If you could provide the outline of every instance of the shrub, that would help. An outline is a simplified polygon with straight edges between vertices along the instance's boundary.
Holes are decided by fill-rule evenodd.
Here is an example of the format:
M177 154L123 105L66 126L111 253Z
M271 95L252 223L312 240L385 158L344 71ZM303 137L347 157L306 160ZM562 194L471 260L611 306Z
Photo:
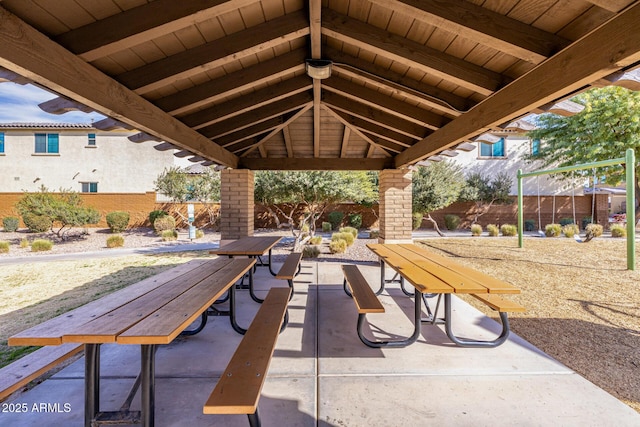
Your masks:
M379 238L379 230L371 230L369 233L369 238L371 239L375 239Z
M479 236L481 235L483 231L482 226L478 224L475 224L471 226L471 230L472 236Z
M149 213L149 221L152 227L154 226L156 219L157 219L161 217L168 216L168 212L161 210L155 210Z
M579 228L576 224L570 223L572 224L567 224L562 227L562 233L568 238L572 238L577 234L579 234Z
M444 218L445 225L447 229L452 231L457 229L461 221L459 216L451 214L447 214Z
M536 223L536 221L532 219L526 219L524 222L524 227L525 231L535 231Z
M564 226L570 224L574 224L574 222L573 218L568 217L564 217L559 220L559 224L562 226Z
M343 233L339 232L338 233L334 233L332 236L332 241L339 240L344 240L347 245L347 246L351 246L354 242L355 240L352 233L347 232Z
M545 227L545 236L548 237L558 237L561 235L562 231L562 226L559 224L547 224Z
M195 237L196 239L200 239L200 238L204 237L204 233L201 229L197 229L195 233Z
M488 224L486 228L489 236L494 237L498 236L499 234L499 229L497 225L493 224Z
M349 217L349 222L350 226L355 227L353 228L360 229L362 226L362 215L360 214L350 214Z
M106 244L108 248L121 247L124 245L124 237L120 235L114 235L107 238Z
M172 241L177 239L178 237L178 232L175 230L163 230L160 234L161 237L163 241Z
M170 231L174 230L176 225L175 220L172 216L166 215L168 216L162 216L156 219L154 223L153 222L154 229L159 235L164 231Z
M587 226L592 223L593 223L592 217L590 216L584 216L581 221L582 229L586 230Z
M599 237L602 235L603 231L603 226L599 224L588 224L585 228L587 238L592 238Z
M114 211L116 212L111 212L106 215L106 221L112 233L119 233L125 230L129 224L130 216L128 212L120 211Z
M3 221L3 228L5 232L14 232L18 229L19 223L19 218L15 217L4 217L2 223Z
M357 239L358 231L356 228L350 227L343 227L339 229L340 234L341 233L350 233L353 235L354 239Z
M306 245L303 247L302 256L304 258L316 258L320 255L321 251L319 247L314 245Z
M328 214L328 220L330 224L331 222L332 228L333 229L338 229L341 224L343 219L344 219L344 213L337 211L333 211Z
M513 236L517 235L517 226L510 224L503 224L500 228L501 234L504 236Z
M7 241L0 241L0 253L8 253L9 251L10 243Z
M423 214L421 213L413 213L412 216L412 226L413 230L416 230L420 228L422 224L423 218Z
M338 240L332 240L329 245L329 250L330 248L331 253L335 254L336 253L343 253L346 251L347 247L347 243L345 240L341 239L336 239Z
M19 247L24 249L25 248L29 247L29 242L27 238L22 238L20 241Z
M24 222L29 231L38 233L41 232L45 232L51 229L52 225L51 219L47 216L41 215L26 214L22 217Z
M626 227L621 224L612 224L610 228L612 238L613 237L619 238L622 237L626 237L627 234Z
M51 250L53 246L53 242L49 240L43 239L35 239L31 244L31 250L34 252L47 251Z
M325 232L330 232L332 229L332 224L329 222L322 222L322 231Z
M309 240L309 244L312 245L317 245L321 244L322 240L322 236L314 236Z

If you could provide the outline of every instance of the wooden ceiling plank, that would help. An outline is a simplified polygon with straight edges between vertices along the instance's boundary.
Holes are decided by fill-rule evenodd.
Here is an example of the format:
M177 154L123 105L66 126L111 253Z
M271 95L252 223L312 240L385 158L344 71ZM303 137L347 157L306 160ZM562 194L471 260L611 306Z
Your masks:
M255 170L380 170L392 168L393 165L389 158L289 158L264 158L240 157L240 167Z
M421 139L428 133L425 127L403 119L397 116L386 113L380 110L331 92L325 92L323 95L323 102L335 109L346 112L354 116L376 123L394 130L407 136Z
M323 9L323 34L409 66L417 68L441 78L484 95L488 96L507 83L507 78L499 74L426 46L340 14L328 9Z
M274 136L284 129L288 129L289 125L312 108L313 108L313 104L311 102L302 108L297 112L287 119L281 124L275 128L268 134L259 140L255 145L255 146L243 153L241 157L245 157L252 152L257 148L264 147L264 144L268 141Z
M615 12L616 13L628 6L629 2L628 0L586 0L590 3L597 6L607 10L611 12Z
M372 146L378 145L374 138L371 137L349 123L329 107L325 105L325 110L344 125L349 127L353 133L359 136L368 143ZM385 151L384 151L387 155L389 154Z
M221 15L238 8L255 2L258 0L199 0L184 2L177 2L173 0L156 0L62 34L56 37L56 41L88 62L104 57L187 27Z
M640 61L640 32L634 30L640 20L640 3L636 3L535 68L492 96L486 99L467 113L453 120L445 126L396 156L396 167L402 167L414 163L473 136L507 121L521 116L539 106L563 97L566 93L572 93L609 74Z
M75 100L103 114L128 124L139 130L152 134L179 147L226 166L237 167L238 157L220 147L120 84L77 57L0 6L0 66L24 76L62 95Z
M323 84L326 90L332 91L348 98L353 99L379 109L388 113L396 115L407 120L426 127L430 129L435 130L443 126L449 120L442 116L385 95L379 92L338 77L333 77L325 80Z
M390 8L396 12L416 19L477 43L488 46L512 56L533 63L539 63L568 45L570 41L560 37L470 2L459 0L451 0L443 1L433 0L426 2L419 0L368 0L373 3Z
M258 122L266 120L298 109L312 101L312 96L308 93L301 93L268 105L234 117L230 119L199 129L200 133L209 138L215 139L222 136L250 126Z
M277 84L266 87L244 96L237 97L224 103L210 107L188 115L181 117L181 121L190 127L196 129L225 120L229 118L264 106L312 88L312 80L305 75L301 75Z
M297 12L273 20L188 50L121 74L116 78L122 83L139 94L144 94L170 84L174 81L187 78L227 64L247 56L252 55L286 42L308 35L309 31L307 17L302 13Z
M215 142L225 148L232 150L229 147L241 141L252 138L270 131L283 123L282 115L268 120L260 122L235 132L227 134L216 139Z
M418 141L411 137L409 137L377 124L351 115L347 113L337 110L333 111L339 115L351 125L358 129L369 133L381 138L386 139L400 146L409 147Z
M205 105L250 89L257 85L261 85L279 78L285 77L299 70L304 70L304 60L306 56L304 50L300 49L241 70L201 84L155 101L156 105L171 114L180 114Z

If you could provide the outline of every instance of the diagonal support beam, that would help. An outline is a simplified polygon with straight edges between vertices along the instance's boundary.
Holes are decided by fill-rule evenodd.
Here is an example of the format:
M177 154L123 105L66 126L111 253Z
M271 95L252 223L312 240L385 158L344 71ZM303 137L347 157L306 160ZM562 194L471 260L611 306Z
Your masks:
M81 103L105 115L116 119L198 155L229 167L236 167L239 158L193 130L77 57L0 6L0 66L19 74L66 97Z
M492 96L486 99L467 113L457 118L438 131L422 140L396 157L396 167L400 168L414 163L486 130L523 115L541 105L554 101L620 69L640 61L640 32L636 30L640 17L640 2L630 7L515 81Z
M312 108L314 104L310 103L305 106L271 131L271 132L262 138L251 148L242 154L241 157L245 157L256 149L259 149L264 146L264 144L283 129L288 129L288 126Z

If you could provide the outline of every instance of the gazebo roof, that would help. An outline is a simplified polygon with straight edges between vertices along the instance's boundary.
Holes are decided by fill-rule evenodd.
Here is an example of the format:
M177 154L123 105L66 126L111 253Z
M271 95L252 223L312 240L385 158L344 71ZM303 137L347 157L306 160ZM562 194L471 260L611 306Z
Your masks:
M616 84L637 88L640 62L640 2L624 0L569 0L560 2L533 0L430 0L211 0L207 1L143 0L4 0L0 2L0 79L40 85L59 95L41 107L48 111L62 113L70 109L95 110L111 118L95 126L135 128L142 132L135 140L164 141L182 150L183 155L233 168L268 169L376 169L405 167L532 113L558 108L558 103L589 87ZM317 69L331 64L331 76L323 80L308 77L305 64Z

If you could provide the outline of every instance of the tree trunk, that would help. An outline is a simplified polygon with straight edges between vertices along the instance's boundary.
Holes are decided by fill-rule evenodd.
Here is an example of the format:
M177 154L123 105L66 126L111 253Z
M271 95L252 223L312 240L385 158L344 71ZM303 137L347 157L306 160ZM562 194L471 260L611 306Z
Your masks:
M433 225L435 230L438 234L440 237L444 237L444 235L440 230L436 221L431 217L430 213L429 213L423 218L429 220Z

